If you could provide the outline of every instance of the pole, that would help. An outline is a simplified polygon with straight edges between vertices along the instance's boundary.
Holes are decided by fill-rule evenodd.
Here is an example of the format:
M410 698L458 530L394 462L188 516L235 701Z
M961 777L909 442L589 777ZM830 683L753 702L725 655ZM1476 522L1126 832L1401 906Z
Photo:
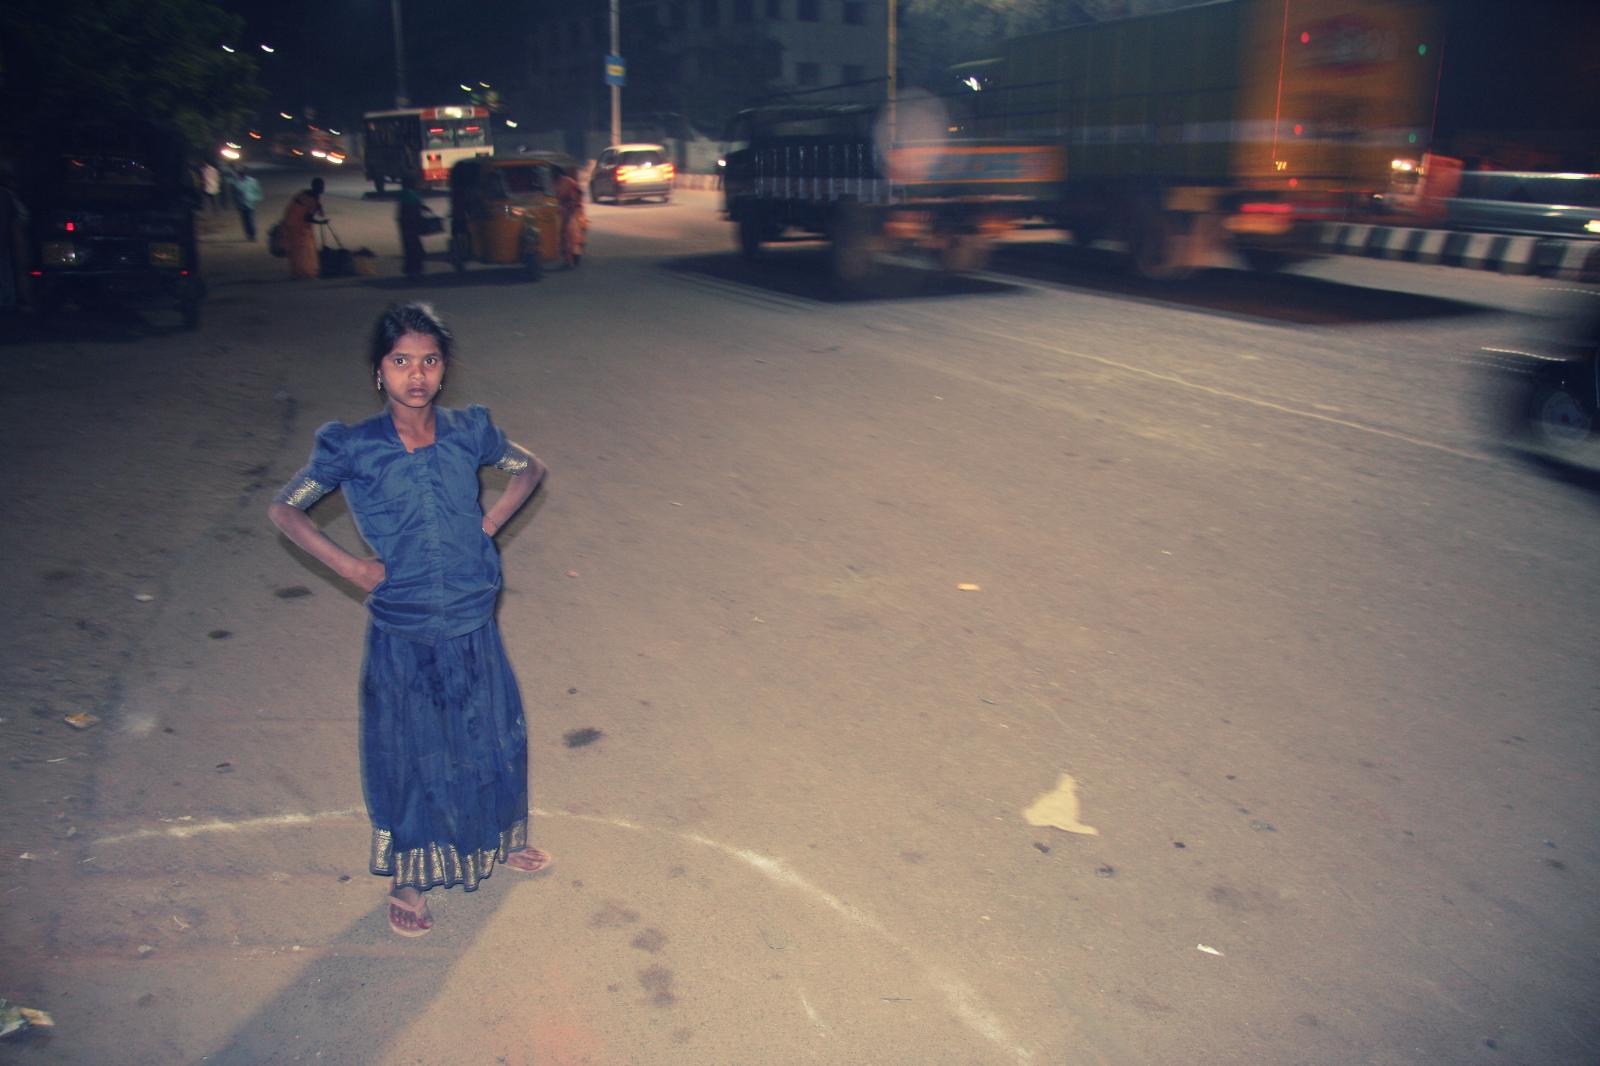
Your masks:
M610 86L610 144L614 146L621 143L621 86L614 84ZM619 0L610 0L609 6L610 26L610 54L620 57Z
M897 58L897 23L896 0L887 0L887 77L886 118L890 147L894 145L896 136Z
M400 108L408 106L410 102L405 83L402 17L400 4L400 0L391 0L392 25L394 40L395 66L395 107Z

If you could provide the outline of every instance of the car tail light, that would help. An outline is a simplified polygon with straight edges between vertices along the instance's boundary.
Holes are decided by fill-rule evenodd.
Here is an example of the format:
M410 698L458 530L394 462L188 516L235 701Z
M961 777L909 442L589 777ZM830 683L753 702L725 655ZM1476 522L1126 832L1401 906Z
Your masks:
M1240 214L1275 215L1289 215L1294 211L1291 204L1280 202L1252 202L1240 205L1239 210Z

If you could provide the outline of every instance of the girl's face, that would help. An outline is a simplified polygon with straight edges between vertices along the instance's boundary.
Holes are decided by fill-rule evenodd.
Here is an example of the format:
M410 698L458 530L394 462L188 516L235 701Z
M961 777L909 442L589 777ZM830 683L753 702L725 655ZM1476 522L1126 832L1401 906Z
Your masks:
M426 334L406 333L396 343L394 347L381 361L378 372L378 380L391 402L416 409L424 408L431 404L442 385L445 367L445 362L436 339Z

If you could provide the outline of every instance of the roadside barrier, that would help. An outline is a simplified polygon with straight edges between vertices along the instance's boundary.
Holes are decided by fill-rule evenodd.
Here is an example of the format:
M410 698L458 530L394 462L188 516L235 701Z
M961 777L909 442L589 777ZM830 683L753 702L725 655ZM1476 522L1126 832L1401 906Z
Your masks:
M1322 228L1321 248L1332 253L1493 271L1506 274L1531 275L1578 281L1600 281L1600 241L1349 223L1329 223Z

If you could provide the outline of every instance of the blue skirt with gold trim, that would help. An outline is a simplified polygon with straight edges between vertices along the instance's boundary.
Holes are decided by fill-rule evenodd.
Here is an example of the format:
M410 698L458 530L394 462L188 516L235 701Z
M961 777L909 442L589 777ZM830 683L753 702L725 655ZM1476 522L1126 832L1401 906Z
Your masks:
M518 688L495 622L475 631L431 644L406 640L369 623L361 682L361 745L363 784L373 830L371 871L421 889L462 884L469 891L512 851L526 845L528 804L526 727Z

